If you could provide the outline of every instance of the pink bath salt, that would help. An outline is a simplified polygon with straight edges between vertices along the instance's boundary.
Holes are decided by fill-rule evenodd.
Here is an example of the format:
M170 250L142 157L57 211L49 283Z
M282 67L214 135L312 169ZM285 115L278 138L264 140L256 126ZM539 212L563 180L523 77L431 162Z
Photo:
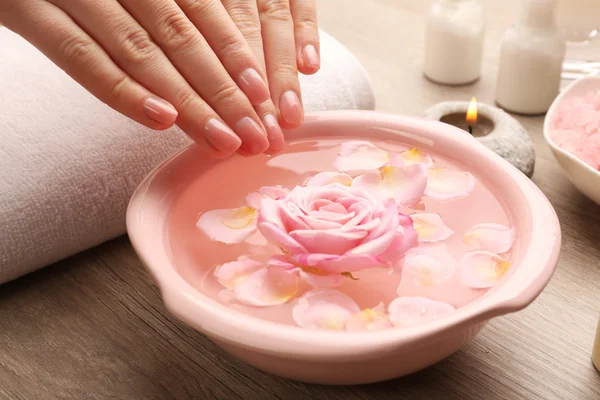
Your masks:
M577 148L581 148L583 141L587 138L586 134L578 130L560 129L555 130L551 131L551 137L555 144L562 148L565 144L569 144L572 147Z
M588 138L585 143L585 146L583 150L583 160L587 163L593 168L600 169L600 133L596 133Z
M596 92L590 92L585 96L584 97L584 101L588 104L592 105L594 109L599 110L600 112L600 91Z
M600 169L600 91L596 92L590 92L585 95L568 99L561 103L557 109L556 115L553 121L554 128L550 132L550 137L555 144L588 164L595 169Z

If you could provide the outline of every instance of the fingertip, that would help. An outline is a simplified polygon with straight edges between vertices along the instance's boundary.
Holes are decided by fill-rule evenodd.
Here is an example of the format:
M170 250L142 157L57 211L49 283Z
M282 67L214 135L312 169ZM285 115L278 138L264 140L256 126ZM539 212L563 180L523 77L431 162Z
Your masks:
M269 148L267 149L267 153L272 155L281 152L285 147L285 140L283 132L278 122L276 117L272 114L266 114L263 118L263 124L265 127L267 133L267 137L269 141Z
M143 103L143 110L146 116L156 123L158 126L167 127L172 126L176 121L178 114L177 110L171 104L165 100L155 96L148 96Z
M303 108L298 95L292 90L288 90L281 95L279 103L279 109L282 121L281 122L283 127L290 129L299 127L303 123L304 115Z
M242 140L223 122L216 118L212 117L206 123L203 138L215 151L213 156L219 158L226 157L234 153L242 145Z
M301 62L298 63L300 72L306 75L310 75L316 73L320 68L321 62L319 53L316 47L312 44L308 44L303 47L300 52L300 56Z
M242 117L236 124L236 132L242 140L241 148L246 153L253 155L263 153L269 146L269 142L266 134L256 121L249 117Z

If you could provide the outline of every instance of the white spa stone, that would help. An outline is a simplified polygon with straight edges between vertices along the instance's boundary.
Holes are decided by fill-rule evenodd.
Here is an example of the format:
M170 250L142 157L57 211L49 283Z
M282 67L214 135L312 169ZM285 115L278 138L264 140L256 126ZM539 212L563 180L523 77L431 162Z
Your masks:
M531 177L534 171L535 157L535 151L531 140L527 132L519 122L501 109L484 104L478 103L478 113L481 118L483 116L488 118L493 122L494 126L493 130L485 136L475 138L481 142L481 143L505 159L527 176ZM444 116L457 113L466 115L469 103L465 101L449 101L439 103L425 110L424 116L429 119L438 120L442 119Z

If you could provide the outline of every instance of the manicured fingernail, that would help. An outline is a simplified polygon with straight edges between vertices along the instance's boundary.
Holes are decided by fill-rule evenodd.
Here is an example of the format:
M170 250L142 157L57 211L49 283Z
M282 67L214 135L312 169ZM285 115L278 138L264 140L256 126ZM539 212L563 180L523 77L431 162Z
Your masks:
M283 93L281 97L279 106L282 117L284 121L293 126L298 126L302 124L303 118L303 114L302 107L300 101L298 97L294 91L289 90Z
M234 152L239 148L242 142L240 138L225 124L217 118L210 118L206 124L205 129L205 139L215 148L223 152Z
M248 152L254 154L258 154L263 152L268 148L269 144L268 140L264 132L258 124L254 120L249 117L244 117L237 122L236 127L236 132L242 141L242 148Z
M160 98L152 96L147 98L143 104L143 108L146 115L153 120L162 124L169 125L173 124L176 120L178 113L176 109L172 105L166 101Z
M316 49L315 45L306 45L302 50L303 60L306 67L313 69L317 69L320 65L320 58Z
M268 100L270 96L268 88L261 75L256 70L249 68L240 73L239 83L239 87L246 95L253 105L258 105Z
M266 114L263 118L262 122L265 127L267 133L267 137L269 141L269 152L277 152L283 150L285 146L284 136L281 128L278 123L277 119L274 115L270 114Z

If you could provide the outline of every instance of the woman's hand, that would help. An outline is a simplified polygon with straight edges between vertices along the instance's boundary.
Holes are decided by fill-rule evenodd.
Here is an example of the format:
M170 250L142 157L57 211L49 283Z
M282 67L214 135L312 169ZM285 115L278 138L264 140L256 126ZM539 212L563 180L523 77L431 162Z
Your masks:
M298 78L298 71L304 74L313 74L320 69L319 41L315 0L221 0L233 20L246 39L267 75L273 103L265 103L257 107L258 113L275 114L274 107L279 110L280 121L284 128L293 128L302 124L304 113L301 100L301 93ZM270 139L272 143L277 143L277 139Z
M69 0L5 0L0 7L0 21L37 47L66 72L94 95L119 112L153 129L165 129L175 123L212 156L227 156L239 149L243 154L258 154L268 149L279 150L283 147L283 138L277 116L289 127L300 126L303 116L295 60L290 60L290 48L296 52L281 26L291 26L290 18L285 14L287 2L258 0L258 9L263 11L263 38L265 45L267 74L270 78L271 96L262 64L263 59L255 56L257 48L251 47L220 0L129 0L107 1ZM247 5L256 5L255 0L246 0ZM271 97L277 100L277 107L270 101Z

